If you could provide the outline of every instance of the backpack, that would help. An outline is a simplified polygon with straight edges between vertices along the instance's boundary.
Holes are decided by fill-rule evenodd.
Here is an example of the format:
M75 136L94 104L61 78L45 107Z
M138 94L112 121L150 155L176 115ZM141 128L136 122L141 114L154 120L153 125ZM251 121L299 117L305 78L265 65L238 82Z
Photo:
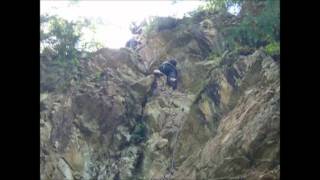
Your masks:
M159 70L167 76L174 77L178 76L177 75L177 72L176 67L167 61L166 61L160 65Z

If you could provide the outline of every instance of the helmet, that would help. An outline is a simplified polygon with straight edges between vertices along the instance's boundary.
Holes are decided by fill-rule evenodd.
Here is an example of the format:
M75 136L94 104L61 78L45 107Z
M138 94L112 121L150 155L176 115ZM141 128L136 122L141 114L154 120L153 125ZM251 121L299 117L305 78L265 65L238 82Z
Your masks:
M159 69L155 69L153 72L155 76L156 77L160 77L164 75Z
M158 69L156 69L152 72L155 74L160 74L161 76L162 72Z
M170 62L169 63L175 66L176 66L177 63L176 60L172 59L168 61Z

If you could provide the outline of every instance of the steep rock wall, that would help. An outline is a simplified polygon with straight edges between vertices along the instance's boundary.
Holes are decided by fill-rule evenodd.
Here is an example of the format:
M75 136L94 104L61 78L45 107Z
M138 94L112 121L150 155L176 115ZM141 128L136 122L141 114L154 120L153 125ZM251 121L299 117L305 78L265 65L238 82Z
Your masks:
M114 50L105 48L98 51L89 59L80 60L81 73L79 78L71 82L67 92L49 91L41 91L41 149L41 180L52 179L85 179L179 179L279 179L279 136L280 106L279 63L259 49L242 56L236 51L230 51L224 45L223 37L216 27L222 24L234 21L233 17L222 14L214 14L210 16L199 15L191 19L186 18L175 22L175 26L164 26L164 28L157 28L155 33L141 35L143 45L137 52L126 49ZM155 92L150 90L153 79L152 70L169 57L175 57L178 62L179 82L177 91L173 91L165 85L165 76L159 80L159 86ZM43 81L41 85L51 87L55 84ZM207 58L213 53L218 55L214 58Z

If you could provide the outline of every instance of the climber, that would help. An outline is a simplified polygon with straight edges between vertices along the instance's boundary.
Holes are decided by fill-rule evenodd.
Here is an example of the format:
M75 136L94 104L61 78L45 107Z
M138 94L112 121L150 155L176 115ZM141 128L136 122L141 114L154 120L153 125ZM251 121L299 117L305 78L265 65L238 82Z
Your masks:
M141 25L138 25L134 22L131 23L129 28L132 34L141 34L142 32L142 30Z
M177 64L176 60L172 59L171 60L163 62L158 69L154 71L155 76L161 76L163 74L167 76L167 85L171 86L173 89L174 91L177 87L177 75L176 64Z
M136 38L132 38L126 43L126 47L134 50L137 49L138 46L141 45L141 42L137 41Z
M152 95L156 95L158 91L158 79L164 75L160 70L156 69L153 71L154 76L153 83L152 81L151 87L151 91Z

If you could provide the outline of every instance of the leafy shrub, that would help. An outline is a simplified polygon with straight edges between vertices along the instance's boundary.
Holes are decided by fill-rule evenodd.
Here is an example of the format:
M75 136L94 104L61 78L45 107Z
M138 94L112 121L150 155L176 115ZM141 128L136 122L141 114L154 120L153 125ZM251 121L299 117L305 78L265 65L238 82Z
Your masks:
M264 47L264 51L269 55L272 56L276 56L280 54L280 44L277 42L273 42Z
M70 22L57 16L40 15L40 20L40 58L41 62L40 75L41 91L49 91L60 90L65 91L69 89L71 80L77 78L79 70L79 59L82 53L81 49L78 49L77 46L80 40L81 36L81 29L89 26L90 22L86 21Z
M46 49L47 48L53 49L55 53L55 59L66 60L70 60L76 57L78 52L76 48L76 44L79 40L80 38L80 34L75 23L71 22L69 22L63 19L56 16L41 16L41 22L40 20L41 25L40 34L40 42L42 50Z
M145 123L141 122L138 122L135 127L132 133L131 137L131 141L135 144L137 144L145 140L147 135L147 129Z
M222 28L221 30L225 36L229 48L234 48L237 46L244 46L259 47L264 46L274 41L279 41L280 29L280 4L279 0L208 0L208 6L214 6L214 10L226 11L229 7L234 5L238 5L242 8L244 8L245 4L251 6L256 6L251 10L245 9L245 12L242 12L241 18L237 24L227 27ZM207 7L207 11L211 10Z

